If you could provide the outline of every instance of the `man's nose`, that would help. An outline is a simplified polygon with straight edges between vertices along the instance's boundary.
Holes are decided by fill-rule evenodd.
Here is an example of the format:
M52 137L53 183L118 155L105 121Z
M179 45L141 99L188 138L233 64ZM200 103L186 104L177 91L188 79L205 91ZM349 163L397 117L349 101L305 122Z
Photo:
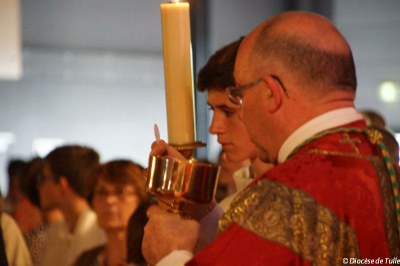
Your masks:
M225 127L221 121L220 121L214 117L213 118L209 128L209 133L212 134L219 134L224 132L224 129Z

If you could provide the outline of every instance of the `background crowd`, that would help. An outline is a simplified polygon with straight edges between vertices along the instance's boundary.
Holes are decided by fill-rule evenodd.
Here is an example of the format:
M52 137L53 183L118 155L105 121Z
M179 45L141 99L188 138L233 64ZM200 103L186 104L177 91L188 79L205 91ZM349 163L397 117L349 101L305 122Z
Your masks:
M44 158L34 158L28 162L20 160L10 160L8 169L10 184L10 189L3 202L2 223L2 248L10 265L145 265L141 249L141 243L144 225L147 220L146 211L151 202L151 198L145 190L145 172L142 166L130 160L117 159L101 164L99 154L90 147L75 145L67 145L56 148Z

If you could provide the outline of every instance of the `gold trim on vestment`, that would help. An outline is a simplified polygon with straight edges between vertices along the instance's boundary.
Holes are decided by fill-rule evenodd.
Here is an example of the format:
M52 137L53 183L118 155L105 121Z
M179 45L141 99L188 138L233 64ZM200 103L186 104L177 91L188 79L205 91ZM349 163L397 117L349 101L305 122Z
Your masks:
M357 243L356 234L352 228L340 220L333 211L317 203L312 197L302 190L291 188L280 183L265 179L259 181L256 185L248 187L236 196L229 209L220 220L219 229L224 232L233 222L263 238L283 245L315 265L342 265L343 258L358 257L359 253Z
M400 244L399 233L397 230L396 214L395 211L396 210L394 202L395 202L392 189L390 179L388 172L385 166L385 163L381 157L374 155L359 154L358 152L352 153L334 151L311 149L306 153L334 156L348 157L369 160L372 164L376 171L383 201L383 207L385 219L385 231L389 250L391 258L396 257L400 257ZM400 181L399 173L396 170L397 178L397 182L399 185ZM382 135L376 134L377 135L371 135L378 139Z
M343 265L343 258L355 258L359 257L356 232L347 224L340 220L338 216L330 209L320 204L311 196L302 190L290 187L278 182L263 179L253 186L248 187L237 195L232 202L230 208L220 220L219 228L221 232L227 229L231 224L235 223L242 227L267 240L281 244L315 265ZM400 242L395 210L395 203L391 181L383 159L379 156L360 153L359 145L363 143L357 138L351 138L347 132L336 132L343 135L343 139L338 142L343 145L351 145L353 151L348 152L331 150L324 150L313 148L307 150L304 154L313 154L325 156L333 156L367 160L371 162L376 171L381 191L385 221L386 237L391 257L400 257ZM378 143L382 137L379 132L369 131L368 136L373 144ZM397 184L399 184L400 175L396 172ZM293 155L301 148L294 150Z
M399 233L397 230L397 226L394 199L390 180L385 166L383 160L373 161L374 168L375 168L378 175L379 184L381 189L381 193L383 202L383 207L385 219L386 239L387 237L388 246L391 258L400 257L400 244ZM397 171L397 181L399 182L399 176Z

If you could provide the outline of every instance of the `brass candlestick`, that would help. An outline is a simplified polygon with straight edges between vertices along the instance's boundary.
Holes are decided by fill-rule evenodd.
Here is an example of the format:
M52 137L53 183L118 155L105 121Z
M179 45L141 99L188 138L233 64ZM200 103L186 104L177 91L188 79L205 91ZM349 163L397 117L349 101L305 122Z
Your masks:
M179 145L173 144L171 144L169 145L173 147L178 151L187 159L189 159L192 155L195 149L196 150L197 148L204 147L207 145L204 143L199 141L195 141L197 142L186 144Z
M147 190L158 198L161 203L166 206L168 211L178 214L183 217L189 217L192 216L184 211L187 204L208 204L212 202L214 198L218 181L219 167L215 165L198 161L190 157L195 148L205 146L205 143L197 142L192 144L178 146L174 145L181 153L185 153L185 160L180 160L172 158L156 156L149 157L149 164L147 180Z

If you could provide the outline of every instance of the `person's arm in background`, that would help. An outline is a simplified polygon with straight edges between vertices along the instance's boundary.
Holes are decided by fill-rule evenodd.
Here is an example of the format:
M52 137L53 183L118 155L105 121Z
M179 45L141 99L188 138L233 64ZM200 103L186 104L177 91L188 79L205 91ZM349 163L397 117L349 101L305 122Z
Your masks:
M7 257L9 265L24 265L28 266L32 265L31 257L22 234L15 221L6 213L1 213L1 227L3 234L5 244L6 252Z

